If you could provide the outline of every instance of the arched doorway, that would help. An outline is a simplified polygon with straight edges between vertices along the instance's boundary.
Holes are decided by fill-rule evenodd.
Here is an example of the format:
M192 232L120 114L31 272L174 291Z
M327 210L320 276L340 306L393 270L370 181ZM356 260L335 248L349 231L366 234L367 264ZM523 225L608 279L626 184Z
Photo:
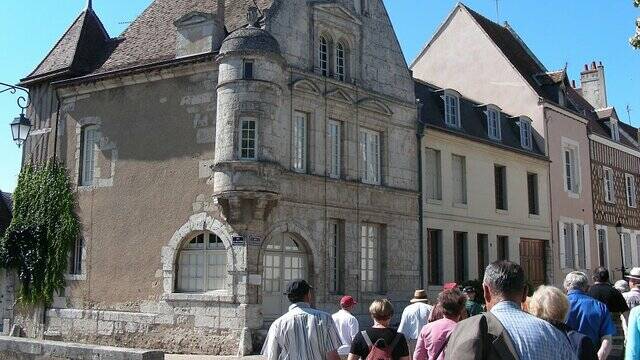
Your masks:
M263 315L266 321L273 320L288 311L289 303L287 298L283 293L286 289L287 284L294 279L308 279L309 267L307 253L303 245L292 233L284 232L277 232L271 237L266 244L263 251Z

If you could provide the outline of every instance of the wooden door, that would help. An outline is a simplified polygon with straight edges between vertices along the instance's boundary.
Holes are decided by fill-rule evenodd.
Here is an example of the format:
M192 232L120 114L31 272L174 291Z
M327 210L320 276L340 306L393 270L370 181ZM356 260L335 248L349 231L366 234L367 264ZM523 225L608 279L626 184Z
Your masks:
M534 289L541 285L545 284L546 280L546 270L545 247L546 242L543 240L525 239L521 239L520 244L520 262L525 272L526 280L532 285Z

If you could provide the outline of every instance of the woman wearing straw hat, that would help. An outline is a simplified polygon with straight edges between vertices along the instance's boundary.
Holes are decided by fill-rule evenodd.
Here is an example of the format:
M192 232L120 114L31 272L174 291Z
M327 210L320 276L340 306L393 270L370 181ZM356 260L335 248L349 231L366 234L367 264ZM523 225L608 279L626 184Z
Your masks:
M411 357L413 357L413 353L422 327L426 324L433 307L429 303L426 291L421 289L419 290L415 290L413 298L410 301L411 304L405 308L402 314L401 322L398 331L399 332L405 335L408 343Z

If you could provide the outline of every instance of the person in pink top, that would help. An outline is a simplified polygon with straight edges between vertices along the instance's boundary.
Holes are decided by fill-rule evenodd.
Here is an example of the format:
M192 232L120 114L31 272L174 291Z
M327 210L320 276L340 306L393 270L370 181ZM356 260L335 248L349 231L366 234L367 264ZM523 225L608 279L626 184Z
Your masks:
M451 289L441 292L438 296L438 306L441 307L444 316L442 319L429 323L422 328L418 338L413 360L440 360L445 358L445 349L450 335L459 321L463 318L463 313L467 311L465 307L466 297L457 289Z

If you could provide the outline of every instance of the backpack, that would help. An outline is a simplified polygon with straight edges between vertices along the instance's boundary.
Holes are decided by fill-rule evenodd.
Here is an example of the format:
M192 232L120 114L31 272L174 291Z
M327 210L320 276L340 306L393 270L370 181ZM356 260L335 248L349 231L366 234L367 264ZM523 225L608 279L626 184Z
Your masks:
M378 339L374 345L371 340L366 331L362 331L361 333L369 349L369 353L366 360L393 360L392 354L401 337L399 333L397 334L392 342L389 346L386 346L386 341L382 338Z

